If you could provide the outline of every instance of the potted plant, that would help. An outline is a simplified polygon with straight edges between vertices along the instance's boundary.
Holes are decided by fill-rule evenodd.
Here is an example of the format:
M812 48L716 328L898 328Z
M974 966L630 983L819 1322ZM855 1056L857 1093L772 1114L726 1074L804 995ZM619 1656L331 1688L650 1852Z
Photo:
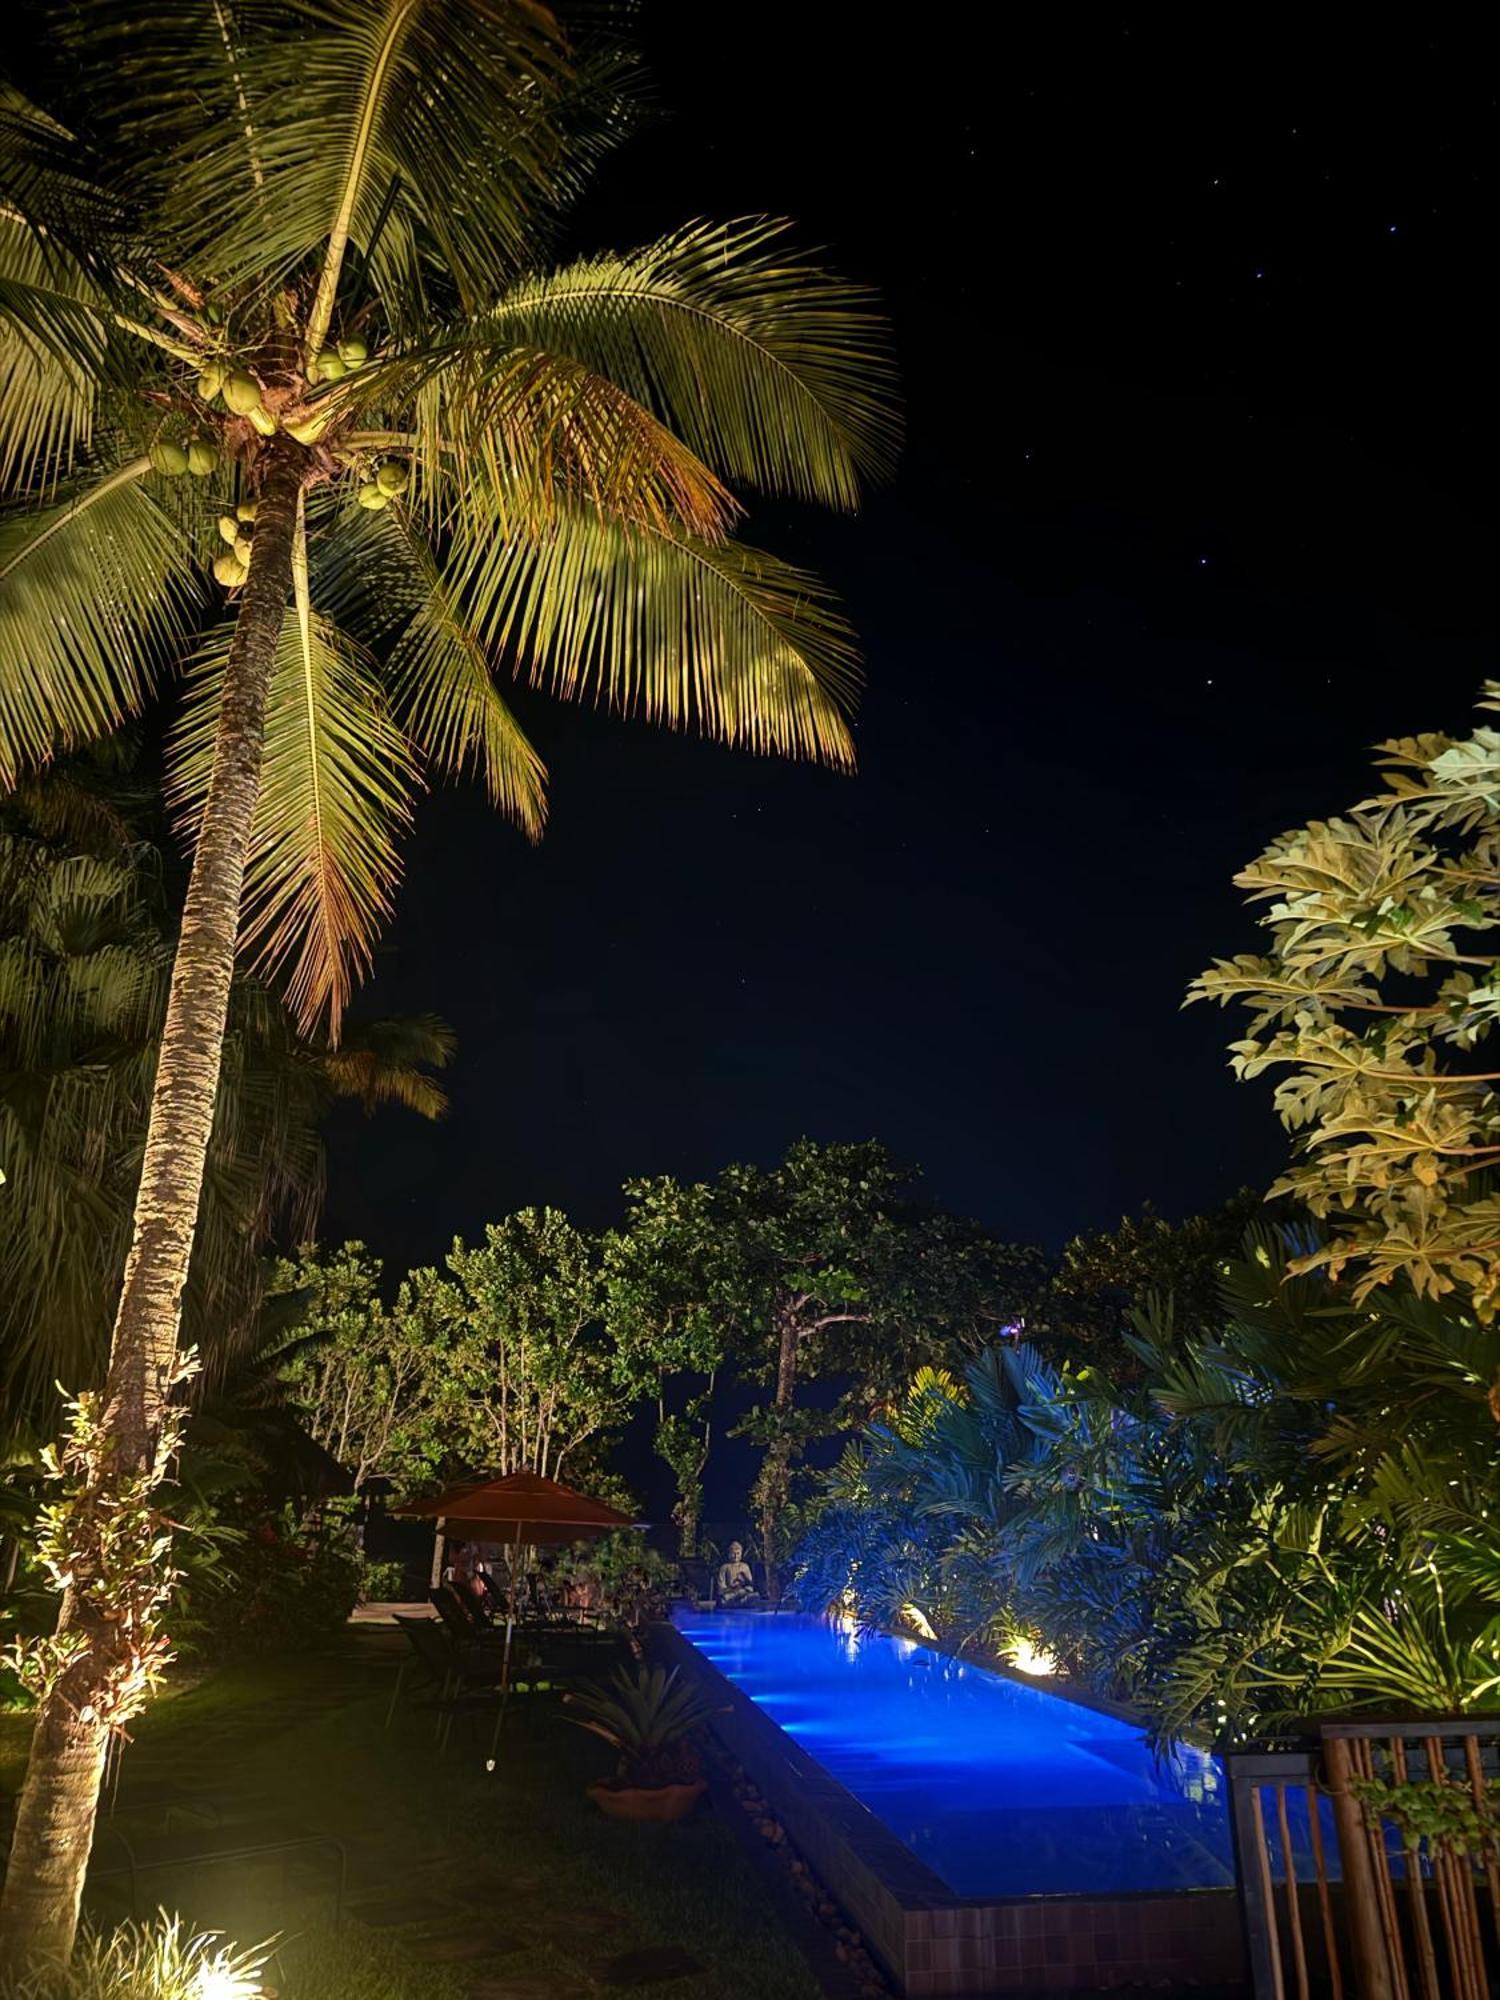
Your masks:
M693 1733L711 1713L695 1689L680 1680L678 1669L640 1667L618 1669L608 1684L586 1683L566 1697L569 1705L581 1712L570 1718L611 1745L619 1755L614 1777L587 1787L588 1793L608 1816L625 1819L667 1821L679 1819L691 1810L706 1789Z

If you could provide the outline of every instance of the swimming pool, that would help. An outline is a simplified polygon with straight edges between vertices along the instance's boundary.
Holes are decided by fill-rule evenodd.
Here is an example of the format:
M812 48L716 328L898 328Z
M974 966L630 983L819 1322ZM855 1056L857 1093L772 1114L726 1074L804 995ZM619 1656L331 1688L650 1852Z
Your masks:
M1233 1881L1227 1783L1217 1760L1188 1748L1159 1763L1134 1725L904 1639L835 1625L807 1615L680 1612L673 1619L682 1636L863 1804L957 1896L1105 1895L1228 1887Z

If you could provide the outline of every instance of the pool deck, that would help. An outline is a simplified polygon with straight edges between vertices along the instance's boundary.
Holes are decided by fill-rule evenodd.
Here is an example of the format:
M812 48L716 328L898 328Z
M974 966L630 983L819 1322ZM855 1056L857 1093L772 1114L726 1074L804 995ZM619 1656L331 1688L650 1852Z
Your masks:
M1238 1896L1229 1888L1097 1896L958 1897L861 1802L670 1624L653 1627L654 1649L705 1685L715 1708L713 1730L770 1801L799 1850L861 1930L900 1992L913 1996L1104 1992L1142 1983L1235 1986L1245 1978Z

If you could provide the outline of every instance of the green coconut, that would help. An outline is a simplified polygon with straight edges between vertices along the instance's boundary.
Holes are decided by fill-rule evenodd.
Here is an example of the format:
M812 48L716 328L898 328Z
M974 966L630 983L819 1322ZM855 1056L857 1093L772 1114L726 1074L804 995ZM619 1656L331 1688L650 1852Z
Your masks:
M248 566L252 552L252 544L249 538L240 535L236 540L233 546L233 552L240 562Z
M395 496L404 492L409 484L409 473L405 464L398 459L387 458L377 467L376 480L381 490L389 496Z
M220 515L217 523L219 535L228 544L233 545L240 537L240 523L234 516Z
M209 362L198 375L197 386L200 397L207 402L211 402L220 394L225 382L227 370L221 363Z
M226 405L238 415L248 415L261 408L262 394L260 385L253 376L243 369L235 369L226 375L222 391Z
M182 475L188 470L189 458L188 452L180 445L173 442L160 440L151 446L149 456L152 467L155 471L173 477Z
M338 342L337 353L349 368L356 369L364 365L368 357L368 346L361 338L350 338Z
M240 503L236 509L236 517L241 522L249 523L255 521L257 510L257 503L252 500Z
M370 482L361 486L358 493L358 501L361 506L372 511L380 511L388 505L389 497L376 482Z
M231 588L243 583L248 575L247 565L232 551L227 551L214 559L212 569L214 576L221 584Z
M219 453L216 447L204 440L196 439L189 444L187 451L188 470L193 476L204 477L211 475L219 466Z
M343 379L348 371L348 365L343 357L336 351L325 351L319 356L318 365L319 374L322 381L331 383Z
M256 431L263 437L272 437L277 429L277 420L262 407L257 407L246 413L248 420Z

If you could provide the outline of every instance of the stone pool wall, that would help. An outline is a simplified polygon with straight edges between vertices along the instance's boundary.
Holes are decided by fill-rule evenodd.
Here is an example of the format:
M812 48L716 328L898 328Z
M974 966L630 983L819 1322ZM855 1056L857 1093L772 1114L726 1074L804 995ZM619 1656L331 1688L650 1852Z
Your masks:
M1021 1991L1102 1992L1132 1984L1177 1982L1233 1985L1245 1977L1238 1898L1232 1890L1202 1890L1095 1897L1082 1895L974 1898L957 1897L860 1802L674 1628L654 1627L655 1649L701 1681L716 1710L714 1730L766 1796L804 1857L849 1914L900 1991L916 1997Z

